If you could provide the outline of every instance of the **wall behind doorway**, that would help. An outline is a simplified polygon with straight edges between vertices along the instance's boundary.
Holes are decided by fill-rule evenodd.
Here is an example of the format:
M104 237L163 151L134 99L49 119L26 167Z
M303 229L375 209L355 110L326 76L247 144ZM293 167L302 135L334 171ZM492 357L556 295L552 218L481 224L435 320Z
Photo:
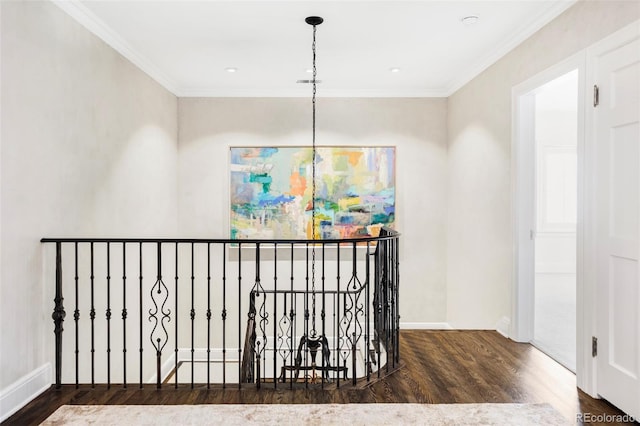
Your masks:
M512 257L513 249L511 207L511 91L513 87L632 22L640 19L640 3L633 1L579 1L573 6L448 98L448 135L447 234L447 321L455 328L474 328L499 329L508 335L511 314L512 290Z

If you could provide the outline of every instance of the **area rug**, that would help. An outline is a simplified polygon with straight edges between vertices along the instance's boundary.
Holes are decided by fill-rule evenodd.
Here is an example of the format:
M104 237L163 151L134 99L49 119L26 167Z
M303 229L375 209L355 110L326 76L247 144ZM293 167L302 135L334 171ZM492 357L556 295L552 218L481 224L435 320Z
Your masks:
M270 404L258 405L67 405L60 407L42 425L228 425L368 425L520 425L565 425L572 424L547 404Z

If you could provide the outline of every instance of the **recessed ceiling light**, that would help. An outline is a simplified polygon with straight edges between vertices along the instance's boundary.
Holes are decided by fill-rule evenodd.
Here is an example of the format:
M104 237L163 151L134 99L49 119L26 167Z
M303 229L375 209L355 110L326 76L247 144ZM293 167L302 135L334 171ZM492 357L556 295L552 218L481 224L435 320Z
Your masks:
M228 67L224 69L226 70L224 71L227 71L229 73L234 73L238 71L239 70L235 67Z
M307 74L308 73L312 73L314 71L311 69L306 69Z
M401 69L397 67L393 67L388 70L393 73L397 73L401 71Z
M464 25L469 26L476 24L479 20L479 17L475 15L470 15L462 18L461 20Z

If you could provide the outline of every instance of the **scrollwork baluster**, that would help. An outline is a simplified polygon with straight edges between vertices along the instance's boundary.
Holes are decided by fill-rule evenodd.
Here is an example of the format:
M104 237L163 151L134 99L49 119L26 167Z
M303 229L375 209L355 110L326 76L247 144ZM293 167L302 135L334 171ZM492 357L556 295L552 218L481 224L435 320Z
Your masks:
M161 372L161 361L162 351L168 342L168 333L164 322L170 322L170 318L171 310L165 307L169 296L167 287L162 280L162 267L161 244L159 241L157 244L157 279L150 292L154 308L149 309L149 321L154 323L153 328L150 334L150 339L152 344L156 350L156 385L157 389L161 388L162 381Z

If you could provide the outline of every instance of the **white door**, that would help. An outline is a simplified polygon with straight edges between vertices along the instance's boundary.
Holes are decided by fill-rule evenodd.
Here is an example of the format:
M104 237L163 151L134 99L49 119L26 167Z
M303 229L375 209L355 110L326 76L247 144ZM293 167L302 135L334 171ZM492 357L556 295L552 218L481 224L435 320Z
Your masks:
M594 82L599 87L599 104L593 109L595 156L595 207L597 258L596 262L597 356L597 393L630 415L640 419L640 264L639 260L640 248L640 40L633 40L613 50L600 53L592 59Z

